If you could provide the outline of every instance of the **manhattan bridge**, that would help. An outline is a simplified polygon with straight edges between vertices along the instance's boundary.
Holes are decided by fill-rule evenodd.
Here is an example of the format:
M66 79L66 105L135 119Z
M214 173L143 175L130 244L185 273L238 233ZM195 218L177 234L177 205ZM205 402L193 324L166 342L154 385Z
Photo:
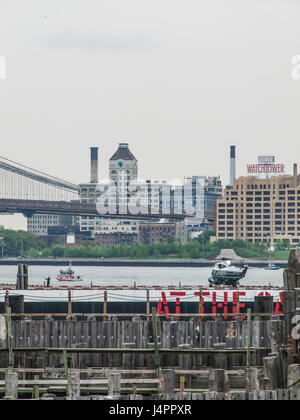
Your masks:
M185 216L182 212L177 214L169 211L166 215L161 208L154 214L144 214L140 213L135 215L128 213L120 212L103 214L99 215L95 203L84 203L80 201L79 190L79 185L63 180L59 178L34 169L0 155L0 214L10 214L21 213L28 217L36 213L41 214L55 214L81 216L97 216L109 218L120 218L144 220L165 218L173 220L183 220Z

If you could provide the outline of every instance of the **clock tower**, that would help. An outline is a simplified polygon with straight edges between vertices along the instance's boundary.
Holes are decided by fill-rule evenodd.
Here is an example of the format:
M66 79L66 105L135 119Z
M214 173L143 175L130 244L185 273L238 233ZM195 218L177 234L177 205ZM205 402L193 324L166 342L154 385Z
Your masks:
M119 146L117 150L111 158L109 162L109 176L110 184L115 185L116 189L116 199L118 207L120 212L128 212L128 200L131 195L128 188L129 184L137 180L137 161L133 154L129 151L128 143L119 143Z
M136 158L134 156L130 151L127 143L119 143L119 146L117 150L114 154L109 161L109 178L111 182L115 182L118 187L120 180L125 179L127 180L127 183L138 180L137 179L138 163Z

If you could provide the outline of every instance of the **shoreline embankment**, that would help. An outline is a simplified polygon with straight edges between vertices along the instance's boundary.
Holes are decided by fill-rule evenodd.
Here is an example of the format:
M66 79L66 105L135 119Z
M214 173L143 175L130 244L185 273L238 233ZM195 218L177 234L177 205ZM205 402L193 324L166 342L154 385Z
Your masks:
M217 260L218 259L133 259L111 258L33 258L4 258L0 260L0 265L14 265L23 264L43 266L68 266L70 263L75 266L96 266L119 267L196 267L212 267ZM250 259L238 258L232 263L238 263L246 264L250 267L265 267L268 263L268 259ZM271 262L282 268L287 268L288 262L286 261L279 260Z

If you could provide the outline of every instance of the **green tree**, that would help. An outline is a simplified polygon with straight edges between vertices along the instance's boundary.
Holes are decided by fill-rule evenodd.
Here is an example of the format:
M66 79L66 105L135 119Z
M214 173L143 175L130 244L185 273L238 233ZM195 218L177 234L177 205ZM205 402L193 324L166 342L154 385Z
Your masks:
M40 251L45 247L45 243L32 233L21 230L16 230L18 231L7 229L3 229L3 226L0 230L0 235L3 239L1 245L3 244L3 251L4 255L9 256L17 256L19 255L24 256L28 255L29 250L34 250Z

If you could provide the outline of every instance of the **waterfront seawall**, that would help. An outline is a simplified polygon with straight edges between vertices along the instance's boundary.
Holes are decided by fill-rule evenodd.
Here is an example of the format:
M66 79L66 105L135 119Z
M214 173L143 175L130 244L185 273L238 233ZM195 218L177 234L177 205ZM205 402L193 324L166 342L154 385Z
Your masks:
M23 264L45 266L67 266L70 262L75 266L95 266L120 267L124 266L131 267L194 267L212 267L217 260L215 259L207 260L209 259L163 259L159 260L133 259L103 259L81 258L51 258L47 259L31 258L4 258L0 260L0 265L16 265L21 263ZM267 264L267 260L259 259L246 259L240 258L239 261L251 267L265 267ZM286 261L272 261L281 268L287 268L288 262Z

